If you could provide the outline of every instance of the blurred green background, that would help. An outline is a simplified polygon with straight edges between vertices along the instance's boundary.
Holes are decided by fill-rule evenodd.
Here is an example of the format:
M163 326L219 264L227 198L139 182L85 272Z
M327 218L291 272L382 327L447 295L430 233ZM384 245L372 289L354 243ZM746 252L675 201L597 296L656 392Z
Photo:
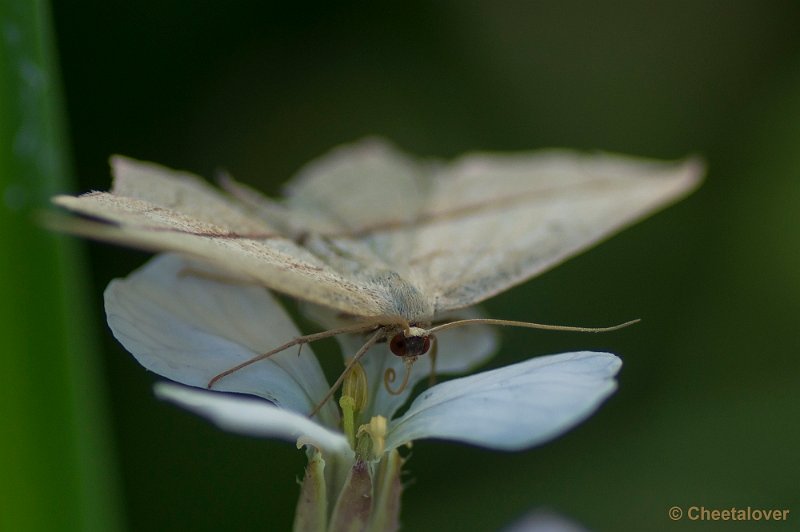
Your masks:
M640 326L601 336L506 330L494 367L542 354L585 349L611 350L624 358L619 391L592 419L558 440L527 452L509 454L435 441L416 442L408 468L402 520L405 530L496 530L539 506L555 510L594 530L726 530L725 523L672 522L666 512L672 506L790 508L788 523L737 523L737 530L796 529L800 523L800 319L800 5L795 1L590 1L293 2L141 0L80 1L53 3L54 46L61 69L73 181L55 187L70 192L109 188L108 155L120 153L211 176L220 168L273 194L301 165L335 145L369 134L383 135L418 155L449 157L471 150L525 150L549 146L595 148L666 159L701 153L710 165L706 183L695 195L549 273L491 300L486 306L494 317L578 325L610 324L640 316ZM69 356L78 376L62 372L89 395L93 414L82 438L96 438L110 447L110 458L71 464L78 480L103 489L85 497L111 513L101 530L117 520L128 530L284 530L290 528L304 457L291 445L224 434L200 419L152 398L150 375L117 345L105 327L101 292L110 279L126 275L148 255L95 243L84 245L86 278L73 277L73 300L88 299L89 311L79 320L87 346ZM2 355L30 361L29 379L53 371L58 354L30 346ZM59 413L51 410L46 431L27 452L58 462ZM31 238L4 240L6 258L35 247L44 234L31 228ZM42 403L62 405L59 387L32 382ZM58 504L42 499L36 511L60 513L75 492L65 484ZM36 259L33 274L49 280L59 262ZM79 372L95 360L101 373L99 388ZM28 385L5 379L2 387L13 391ZM30 316L28 334L36 334L38 317ZM21 96L5 91L6 106ZM51 483L67 473L52 470Z

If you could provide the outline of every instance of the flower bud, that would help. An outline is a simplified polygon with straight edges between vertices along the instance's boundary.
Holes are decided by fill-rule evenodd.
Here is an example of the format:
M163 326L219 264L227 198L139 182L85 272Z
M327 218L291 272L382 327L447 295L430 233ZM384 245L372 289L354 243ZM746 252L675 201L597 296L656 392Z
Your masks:
M369 393L368 392L367 379L366 374L361 364L359 363L351 368L344 380L342 394L343 397L350 397L353 401L354 412L359 413L367 403Z

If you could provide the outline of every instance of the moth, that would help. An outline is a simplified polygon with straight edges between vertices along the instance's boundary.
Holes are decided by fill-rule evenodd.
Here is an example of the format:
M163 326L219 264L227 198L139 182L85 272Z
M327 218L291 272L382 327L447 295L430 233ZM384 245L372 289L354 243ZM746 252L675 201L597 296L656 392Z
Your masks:
M377 342L388 342L391 351L409 364L430 351L438 331L475 323L592 331L614 329L553 326L479 318L440 322L455 311L468 308L545 271L692 191L700 182L704 167L698 159L664 162L608 154L550 150L516 154L469 153L451 162L415 159L380 139L368 139L335 149L302 169L287 185L283 199L271 199L229 177L222 178L220 191L194 175L118 156L110 159L114 178L111 191L53 198L55 203L88 218L67 225L66 230L98 239L150 250L176 252L207 264L233 280L260 285L324 309L342 325L319 333L299 337L215 376L209 387L234 372L289 347L344 333L361 333L370 335L328 395L332 395L348 370Z

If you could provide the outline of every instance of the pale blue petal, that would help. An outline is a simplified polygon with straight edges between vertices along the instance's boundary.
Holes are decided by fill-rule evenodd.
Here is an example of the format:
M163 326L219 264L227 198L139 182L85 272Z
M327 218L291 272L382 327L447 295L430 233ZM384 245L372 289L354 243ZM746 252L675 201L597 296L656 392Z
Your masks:
M344 435L330 430L304 415L277 407L265 401L238 395L230 395L217 392L204 391L168 383L157 383L154 388L157 397L174 403L208 419L224 430L246 435L281 439L311 445L325 452L352 459L353 453Z
M415 399L405 414L391 423L387 443L389 449L417 439L430 438L454 440L500 450L521 450L559 436L592 414L616 388L615 376L621 365L620 359L609 353L577 352L540 357L483 373L446 382L430 388Z
M205 265L191 262L177 255L159 255L126 278L112 281L104 293L108 322L116 338L146 368L172 380L188 385L205 388L212 378L231 367L280 345L300 334L290 318L267 290L259 286L213 279L215 272ZM279 406L303 414L309 413L328 390L328 385L310 346L304 346L301 353L294 347L229 375L213 386L215 390L252 394L268 399ZM338 414L333 403L328 402L318 416L330 426L336 426Z

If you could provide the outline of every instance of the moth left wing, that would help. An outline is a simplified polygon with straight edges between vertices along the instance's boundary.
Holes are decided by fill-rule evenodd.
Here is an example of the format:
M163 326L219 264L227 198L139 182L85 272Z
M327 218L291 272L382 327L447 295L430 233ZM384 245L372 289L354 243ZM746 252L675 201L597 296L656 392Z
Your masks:
M381 284L357 278L337 270L301 246L277 232L267 223L251 215L234 201L218 193L198 178L150 164L119 158L113 160L115 180L111 193L95 192L76 197L62 195L53 199L55 203L74 211L106 222L76 221L64 226L64 230L99 239L155 251L173 251L209 262L230 273L233 278L246 279L295 297L330 307L357 316L380 316L392 310L392 299Z

